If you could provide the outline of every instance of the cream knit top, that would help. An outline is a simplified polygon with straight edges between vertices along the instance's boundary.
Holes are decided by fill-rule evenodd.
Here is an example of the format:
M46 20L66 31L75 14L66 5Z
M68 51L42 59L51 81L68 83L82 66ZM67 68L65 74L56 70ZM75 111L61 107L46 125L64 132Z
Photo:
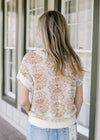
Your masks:
M65 71L66 75L67 76L61 76L59 75L55 76L54 68L53 66L53 62L47 62L46 59L46 55L43 48L34 48L34 50L30 52L27 52L24 56L19 70L17 75L17 79L21 81L26 88L30 91L31 97L31 108L29 112L28 113L28 119L30 123L39 127L46 128L62 128L67 127L75 123L76 121L76 115L77 109L74 103L74 102L76 87L81 85L83 81L83 74L79 77L78 75L74 75L71 69L67 63Z

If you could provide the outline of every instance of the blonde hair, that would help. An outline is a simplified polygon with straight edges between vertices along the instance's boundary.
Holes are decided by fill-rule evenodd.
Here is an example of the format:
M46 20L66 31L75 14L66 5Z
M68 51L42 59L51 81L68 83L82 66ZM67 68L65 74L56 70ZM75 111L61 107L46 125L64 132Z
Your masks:
M79 73L78 74L85 70L83 69L81 61L79 57L75 52L70 43L69 35L66 20L63 15L60 12L53 10L45 12L42 16L39 17L38 22L38 31L42 40L43 45L46 51L48 57L47 58L53 62L54 62L55 69L56 75L58 71L61 75L65 75L65 71L66 63L67 61L75 74ZM76 64L75 66L73 62L77 63Z

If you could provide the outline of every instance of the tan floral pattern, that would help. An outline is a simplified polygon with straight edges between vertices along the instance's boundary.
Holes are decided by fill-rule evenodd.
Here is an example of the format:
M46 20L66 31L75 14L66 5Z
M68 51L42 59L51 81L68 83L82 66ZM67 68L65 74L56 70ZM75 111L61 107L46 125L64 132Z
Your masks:
M32 95L32 100L31 113L34 116L43 120L60 121L65 120L75 115L77 110L75 105L74 102L76 87L81 85L83 80L83 75L80 76L82 77L78 77L78 75L74 75L68 64L66 66L65 73L66 71L66 76L63 76L59 75L55 76L54 68L54 64L53 63L49 61L47 63L46 59L46 55L43 48L37 49L31 52L26 53L26 54L23 58L17 77L30 91Z

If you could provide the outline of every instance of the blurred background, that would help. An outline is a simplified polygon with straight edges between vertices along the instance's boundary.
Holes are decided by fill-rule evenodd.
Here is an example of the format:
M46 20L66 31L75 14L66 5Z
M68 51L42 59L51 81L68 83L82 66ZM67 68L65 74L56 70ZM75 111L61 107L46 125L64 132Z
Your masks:
M18 139L24 139L27 134L28 121L28 117L24 110L19 106L18 101L19 86L16 79L16 75L20 66L22 59L26 52L31 51L42 46L37 35L37 29L36 31L38 17L43 13L48 10L57 10L61 12L65 17L67 22L70 35L70 41L72 46L81 59L84 67L87 71L84 78L83 83L83 96L84 100L78 119L78 127L77 125L78 133L78 140L85 140L89 139L90 114L90 110L91 102L94 108L91 108L92 112L94 110L94 116L96 116L95 112L96 96L95 92L93 97L91 94L92 87L91 85L95 84L95 80L91 84L92 71L93 65L92 67L92 63L98 60L92 61L93 57L94 58L93 54L99 51L95 50L99 47L100 48L99 42L93 42L94 36L94 28L99 32L99 27L94 24L95 20L99 18L99 13L93 17L94 10L97 10L98 7L94 9L94 0L37 0L0 0L0 66L0 83L1 81L0 87L1 91L0 92L0 116L2 117L0 122L1 126L5 125L4 120L8 122L17 130L21 133ZM100 87L98 87L99 90L96 92L99 93L100 92ZM98 67L98 72L100 65L100 59ZM99 78L96 84L99 85ZM94 99L95 100L90 102L90 99ZM94 49L93 48L94 43L96 43ZM94 69L97 75L97 69ZM99 71L97 77L99 77L100 73ZM11 136L8 140L12 140ZM15 137L18 137L17 133ZM96 140L99 138L96 136ZM96 68L96 63L94 65ZM98 106L100 104L97 104L97 108ZM10 126L6 128L8 129L10 127ZM95 35L95 39L97 39L96 37Z

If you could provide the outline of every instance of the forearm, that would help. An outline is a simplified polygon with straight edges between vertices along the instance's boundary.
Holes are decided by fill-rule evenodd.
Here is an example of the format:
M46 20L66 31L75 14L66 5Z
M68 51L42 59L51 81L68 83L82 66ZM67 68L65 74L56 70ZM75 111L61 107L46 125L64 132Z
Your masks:
M28 114L29 109L30 111L31 105L29 101L28 103L21 106Z
M75 104L77 109L76 118L77 118L80 112L83 102L82 100L78 100L80 101L75 101Z

